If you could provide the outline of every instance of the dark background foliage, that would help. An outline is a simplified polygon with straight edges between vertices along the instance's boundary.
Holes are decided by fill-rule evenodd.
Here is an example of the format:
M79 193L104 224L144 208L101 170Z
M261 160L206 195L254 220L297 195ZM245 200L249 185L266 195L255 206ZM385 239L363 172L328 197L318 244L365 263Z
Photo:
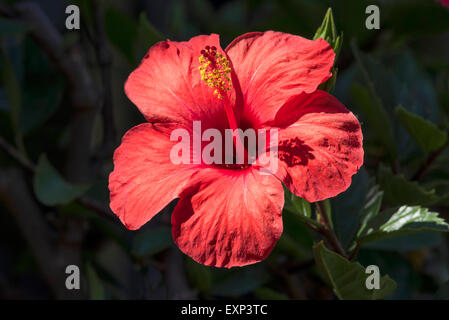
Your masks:
M285 232L271 255L263 263L229 270L204 267L181 254L172 241L169 224L174 202L138 231L127 231L109 211L107 181L112 168L112 153L125 132L145 120L125 96L123 84L150 46L162 39L185 40L199 34L220 33L223 48L236 36L250 31L277 30L312 38L328 7L332 7L338 32L344 32L343 47L337 62L338 76L334 93L360 120L364 134L365 163L349 190L326 203L331 210L334 230L345 250L350 249L366 214L367 201L382 194L381 212L401 205L420 206L439 213L442 218L449 219L449 155L447 137L449 122L449 9L431 0L366 1L362 0L276 0L210 1L205 0L125 1L0 1L0 147L0 298L82 298L105 299L227 298L272 299L334 299L336 295L314 263L312 245L321 238L304 225L304 217L297 215L309 205L297 199L287 199L288 207L297 209L284 211ZM449 299L449 238L446 233L425 232L414 234L404 232L397 237L362 244L356 260L365 266L374 264L398 283L392 299ZM68 263L80 266L82 278L81 291L65 290L65 267ZM65 30L65 7L72 3L80 6L82 23L79 31ZM365 8L370 4L378 4L381 15L381 30L367 30Z

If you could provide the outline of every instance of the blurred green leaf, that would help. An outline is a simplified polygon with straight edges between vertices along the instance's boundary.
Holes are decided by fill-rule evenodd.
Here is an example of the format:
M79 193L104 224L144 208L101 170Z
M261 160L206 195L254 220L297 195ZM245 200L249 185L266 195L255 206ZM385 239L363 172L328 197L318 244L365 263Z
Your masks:
M252 266L244 269L240 269L234 272L229 276L228 276L220 282L215 285L214 286L211 292L213 295L223 297L236 297L244 295L249 293L261 287L268 279L268 273L264 270L257 266Z
M365 114L366 110L362 110L363 118L367 123L367 127L375 133L382 145L391 150L391 145L395 145L396 155L390 153L390 160L400 159L407 160L418 151L418 147L410 136L397 120L395 112L396 106L401 105L411 112L435 123L441 119L435 90L430 77L419 65L412 53L405 49L400 54L386 55L382 62L368 54L361 52L352 41L352 50L357 62L358 70L352 70L352 79L346 79L346 89L340 87L338 90L350 91L352 96L353 81L363 83L368 92L374 106L381 105L384 111ZM379 125L384 127L385 133L381 132ZM363 107L363 104L355 103L356 107ZM387 137L381 135L387 135L391 137L389 142ZM373 124L377 121L377 129ZM365 99L367 105L369 106L369 101Z
M366 29L365 22L367 16L365 12L367 5L373 4L372 1L362 0L358 1L350 0L329 1L334 8L334 11L336 22L345 33L348 39L357 39L359 43L363 44L367 43L375 37L376 32Z
M313 40L321 38L328 42L333 49L335 53L335 61L337 61L343 42L343 33L337 34L336 28L333 15L331 8L328 8L322 23L314 35ZM326 83L321 84L319 88L327 92L332 92L335 86L337 76L338 72L338 68L332 67L332 77L325 82Z
M28 31L28 27L24 24L21 22L16 20L1 18L0 16L0 39L7 36L13 35L22 34Z
M71 48L75 47L80 41L80 34L76 33L65 33L63 37L63 41L61 46L63 51L66 52L71 50Z
M197 289L202 293L207 295L209 293L212 286L212 277L211 268L200 264L189 258L187 258L186 263L186 270L188 278L193 286Z
M73 4L75 4L80 7L81 15L88 23L89 24L93 24L94 22L94 15L92 5L92 1L88 0L73 0Z
M301 261L310 258L310 249L313 243L309 230L306 226L306 224L311 224L318 227L318 223L311 217L312 212L310 203L303 199L292 194L289 190L285 188L285 203L282 217L283 219L284 231L275 248L275 250L286 254L293 258Z
M391 170L391 169L381 165L379 168L378 177L378 181L384 193L384 198L389 204L394 206L405 205L422 205L427 206L435 203L439 200L434 189L430 190L426 190L416 182L409 181L402 175L394 175Z
M443 219L438 216L438 213L429 211L428 209L417 206L403 206L391 214L390 210L384 212L380 214L381 218L376 220L382 221L383 216L390 217L388 221L377 227L375 221L368 226L367 234L358 239L360 244L377 241L389 238L410 234L424 232L449 232L449 226Z
M338 74L338 68L334 67L331 68L332 75L330 79L323 83L319 86L319 89L327 92L332 93L335 87L336 81Z
M339 255L325 248L322 241L314 246L314 253L316 262L318 266L326 276L333 287L333 289L338 298L344 300L375 300L384 298L392 294L396 288L396 284L387 274L380 279L380 289L375 289L371 290L367 289L365 283L368 276L365 272L365 268L357 262L351 262Z
M180 1L176 1L171 4L169 11L170 19L169 21L170 33L175 35L181 38L188 38L188 30L190 26L188 21L187 12L187 7L189 7L188 2Z
M164 40L164 36L152 25L149 22L145 12L141 12L139 16L139 31L142 42L144 46L148 48L158 42Z
M299 214L305 217L310 218L311 216L311 206L309 202L302 198L298 197L293 194L292 195L292 204Z
M373 95L379 97L391 121L395 119L395 107L399 105L404 106L407 110L432 121L438 120L438 105L431 79L423 69L419 65L411 52L405 48L397 54L386 55L382 60L371 55L360 51L354 42L351 42L352 51L356 59L361 82L369 91Z
M406 1L396 1L391 4L385 12L385 24L393 30L398 35L411 37L415 38L421 35L430 34L432 35L449 30L449 10L436 1L415 1L410 0Z
M2 81L4 85L8 101L9 110L13 129L14 131L16 144L21 152L24 152L23 140L22 139L22 134L20 130L20 122L22 103L22 91L20 85L19 80L12 64L3 50L1 50L0 53L1 59L2 71Z
M363 249L377 250L394 252L396 253L402 251L418 250L427 249L437 246L441 244L441 234L434 232L424 232L420 233L413 233L409 234L401 235L397 237L381 239L374 242L363 243Z
M48 206L62 205L70 202L77 198L87 191L89 187L88 185L74 185L67 182L56 170L49 162L45 154L42 154L39 159L35 175L34 176L33 186L35 194L39 201Z
M33 270L33 269L37 267L35 259L31 251L27 250L25 251L20 253L20 256L14 268L17 273L21 273L21 274L29 272Z
M171 229L168 227L163 226L152 229L143 231L137 234L133 242L132 248L132 252L136 255L140 257L145 257L153 255L158 253L170 247L173 242L171 235Z
M441 121L441 117L439 107L438 95L436 91L435 84L433 77L429 75L423 67L421 61L417 60L421 57L415 57L414 52L409 49L405 48L394 55L390 59L386 59L387 67L391 69L391 73L401 82L402 86L396 94L398 96L397 103L391 105L392 108L401 105L408 111L434 123Z
M377 184L371 188L366 196L366 201L363 208L361 216L361 225L357 234L357 237L364 233L366 227L369 221L376 217L379 212L382 203L383 195L383 190L382 192Z
M417 290L420 285L420 279L418 273L413 268L408 260L406 255L398 254L398 252L391 252L375 250L363 250L362 248L357 256L359 263L364 266L373 265L379 266L383 274L388 274L396 282L397 287L393 294L387 299L412 299L413 295L416 294Z
M447 282L442 285L441 286L436 294L436 296L435 298L439 300L449 300L449 279Z
M449 194L446 194L444 195L438 200L437 204L440 205L444 205L448 206L449 204Z
M346 248L350 245L356 234L360 226L360 220L364 212L363 211L365 204L365 200L372 182L367 173L363 168L357 174L353 176L351 185L346 191L331 199L332 209L332 217L334 229L343 247Z
M397 155L395 141L390 120L382 104L382 102L374 93L357 83L355 83L351 88L351 94L354 101L358 106L364 115L364 118L368 126L376 135L379 140L385 148L391 160L395 159Z
M143 273L144 277L146 286L150 291L154 291L161 287L162 286L164 286L163 275L161 271L155 267L151 266L152 265L148 265L144 268Z
M266 300L288 300L288 298L287 296L272 289L265 287L263 287L256 290L255 289L254 295L255 295L257 299Z
M121 52L128 60L132 65L135 59L134 54L134 46L136 42L138 35L139 28L137 22L133 19L124 13L117 9L113 7L108 7L105 12L105 30L107 35L110 40Z
M283 233L276 245L276 249L288 255L294 259L299 261L303 261L310 258L310 249L307 248L293 239L289 234Z
M216 16L216 12L214 10L213 4L208 0L190 0L188 8L189 12L189 16L191 16L191 20L195 21L197 25L198 25L200 29L205 29L209 28L214 29L213 25L217 22Z
M101 280L93 266L89 263L88 263L86 267L87 269L87 278L89 286L89 296L90 300L103 300L106 298L105 295L105 290Z
M447 136L444 131L440 130L436 125L429 121L424 119L421 117L408 111L401 106L396 107L396 114L400 122L411 136L419 145L425 152L430 152L435 150L439 148L444 145L447 140Z
M24 94L24 100L23 111L21 117L21 131L25 134L34 129L37 128L46 122L55 112L62 99L63 93L62 86L55 84L49 87L47 86L34 86L27 88Z

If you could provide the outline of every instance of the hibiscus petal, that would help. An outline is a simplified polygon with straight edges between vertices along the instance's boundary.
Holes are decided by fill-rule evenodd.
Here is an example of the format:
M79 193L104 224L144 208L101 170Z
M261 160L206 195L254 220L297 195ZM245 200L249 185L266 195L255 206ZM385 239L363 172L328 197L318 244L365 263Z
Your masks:
M318 90L311 94L303 94L293 98L280 109L271 125L280 128L279 134L278 155L279 162L278 171L275 173L293 193L311 202L318 201L333 197L347 189L351 183L351 178L363 164L363 148L362 144L363 138L361 128L357 118L340 103L336 98L325 92Z
M163 41L156 44L151 48L137 69L132 72L125 84L125 91L130 100L136 105L148 121L158 123L176 123L191 126L192 120L203 120L218 117L226 118L221 101L213 94L214 90L210 88L201 79L198 60L203 49L207 46L215 46L218 52L224 53L220 47L218 34L195 36L188 42Z
M133 230L137 229L147 222L161 210L171 201L176 198L188 182L189 178L195 171L194 166L181 164L175 165L170 160L170 151L173 145L177 143L169 140L169 126L156 125L145 123L130 129L122 139L122 143L116 150L114 154L114 171L109 175L110 208L120 219L127 228Z
M209 168L202 171L194 177L195 182L183 193L172 215L172 229L174 240L180 249L196 261L202 264L219 267L228 267L248 265L263 260L271 251L282 233L282 220L281 213L284 201L282 184L274 176L263 174L253 168L241 172L237 171Z
M303 92L310 93L316 90L319 85L331 76L330 70L333 64L335 55L331 47L325 40L321 39L314 41L290 34L279 32L268 31L263 33L257 32L245 34L235 39L225 50L232 62L246 103L246 117L258 118L262 121L271 120L281 106L292 96Z

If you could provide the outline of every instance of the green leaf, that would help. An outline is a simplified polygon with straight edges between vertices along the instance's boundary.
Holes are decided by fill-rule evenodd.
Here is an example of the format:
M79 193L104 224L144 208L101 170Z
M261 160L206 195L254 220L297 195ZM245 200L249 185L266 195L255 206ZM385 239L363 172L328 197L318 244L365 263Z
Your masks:
M387 274L380 279L380 289L367 290L365 283L368 275L365 272L365 268L357 262L350 262L345 258L325 248L322 241L313 247L316 262L318 266L324 273L331 284L335 293L339 299L346 300L375 300L384 298L392 294L396 288L396 284Z
M421 223L428 223L430 224L424 227L430 231L448 231L448 225L443 219L438 217L438 213L434 212L430 212L427 208L422 208L418 206L412 207L406 206L402 206L389 220L388 222L381 226L380 230L389 233L387 232L397 231L402 228L406 225L413 222L418 223L419 221L419 228L425 225Z
M138 36L138 26L136 22L130 17L117 9L113 7L108 7L105 12L105 30L108 37L114 46L116 46L120 51L128 60L132 65L135 59L134 54L134 46Z
M300 243L296 242L291 236L284 232L276 245L276 249L288 255L296 260L300 261L304 261L310 258L310 247L306 248L305 246Z
M297 218L304 223L313 225L317 227L320 225L311 217L311 206L309 202L302 198L298 197L292 193L286 188L284 186L285 201L285 205L283 209L293 214Z
M74 185L67 182L56 170L49 162L46 155L42 154L39 159L36 172L34 176L33 186L35 194L39 201L48 206L62 205L70 202L77 198L87 191L89 187L88 185Z
M188 278L192 285L202 293L204 294L208 294L212 286L212 277L211 268L200 264L189 258L187 258L186 263L186 270Z
M374 185L369 191L366 197L366 201L364 207L362 211L360 228L357 234L357 238L358 237L363 234L366 229L367 224L375 217L378 215L381 206L384 192L380 190L379 185Z
M332 75L330 79L323 83L319 86L319 89L327 92L332 93L335 87L337 77L338 73L338 68L334 67L331 68Z
M402 175L394 175L391 170L391 169L384 166L380 166L378 174L378 181L384 193L385 200L392 206L407 205L422 205L427 206L436 203L439 199L434 190L427 190L422 187L416 182L410 182Z
M284 209L282 217L283 219L284 231L276 246L276 250L286 254L300 261L310 259L310 249L313 244L312 238L306 224L309 224L318 225L317 222L310 217L311 213L311 206L307 201L288 192L286 195L286 205ZM297 206L296 209L291 201L295 201ZM287 205L290 209L286 208Z
M171 229L168 227L162 226L150 230L138 233L134 240L132 248L132 252L136 255L140 257L144 257L153 255L158 253L170 247L173 242L171 234Z
M418 206L401 206L398 210L391 214L390 210L381 213L379 218L368 226L367 234L358 240L360 244L377 241L400 236L424 232L449 232L449 226L443 219L438 216L438 213L429 211L427 208L422 208ZM378 227L376 225L385 217L390 217L387 222Z
M385 147L389 157L393 160L395 159L397 155L395 141L393 131L389 117L383 106L382 102L375 92L366 88L358 83L354 83L350 90L353 99L362 112L367 125L375 134L377 138Z
M440 130L436 125L429 121L419 116L408 111L401 106L396 107L396 114L400 122L404 127L413 139L418 143L422 150L426 152L430 152L438 149L444 145L447 140L447 136L444 131Z
M416 57L414 52L409 49L404 48L392 57L393 59L388 59L387 66L402 85L402 90L396 94L400 97L396 104L392 104L391 107L395 107L401 104L408 111L435 123L441 120L440 103L438 100L438 95L433 78L426 71L423 66L422 56Z
M337 36L336 26L335 26L333 14L331 8L328 8L322 23L320 27L317 30L313 38L315 40L321 38L327 41L333 49L335 53L335 61L336 61L340 53L343 41L343 33ZM338 70L338 69L332 66L332 77L324 83L320 85L320 89L327 92L332 92L335 86Z
M337 33L333 15L331 8L328 8L322 23L320 27L317 30L313 38L315 40L321 38L327 41L331 46L335 52L337 58L339 53L341 49L342 39L342 34L337 36Z

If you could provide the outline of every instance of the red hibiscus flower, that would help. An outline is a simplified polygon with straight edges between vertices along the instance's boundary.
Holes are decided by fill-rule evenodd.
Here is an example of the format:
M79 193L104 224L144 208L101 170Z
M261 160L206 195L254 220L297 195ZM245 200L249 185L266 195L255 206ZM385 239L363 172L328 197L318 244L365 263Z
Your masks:
M198 262L210 266L224 267L241 266L258 262L267 257L281 235L283 227L281 214L284 202L282 182L295 194L312 202L335 196L348 188L352 177L363 164L362 134L359 122L336 98L316 88L330 77L335 55L328 43L322 39L311 41L295 35L269 31L244 34L234 40L225 50L221 49L218 35L198 36L187 42L164 41L153 46L138 67L129 77L125 85L126 94L148 121L129 130L114 155L114 170L109 177L110 207L128 229L138 229L152 218L175 198L180 198L172 215L172 231L175 242L182 251ZM170 136L174 129L182 128L193 134L192 121L201 121L202 129L215 128L221 131L227 128L274 128L278 129L278 169L267 174L258 162L237 165L197 164L174 164L170 159L170 152L179 141L171 141Z

